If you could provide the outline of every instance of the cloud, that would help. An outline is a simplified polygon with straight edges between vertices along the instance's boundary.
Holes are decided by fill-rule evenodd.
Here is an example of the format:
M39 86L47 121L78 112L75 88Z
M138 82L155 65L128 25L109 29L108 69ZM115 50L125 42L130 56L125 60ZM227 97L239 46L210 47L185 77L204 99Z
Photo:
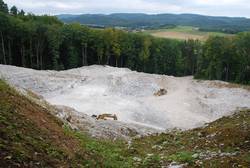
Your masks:
M118 13L116 12L123 13L127 12L130 13L134 12L139 13L195 13L208 15L229 16L239 16L250 17L250 5L247 0L191 0L187 1L181 0L90 0L45 0L41 1L33 0L6 0L4 1L10 5L8 6L16 5L20 9L37 14L56 14L69 13L73 14L88 13Z

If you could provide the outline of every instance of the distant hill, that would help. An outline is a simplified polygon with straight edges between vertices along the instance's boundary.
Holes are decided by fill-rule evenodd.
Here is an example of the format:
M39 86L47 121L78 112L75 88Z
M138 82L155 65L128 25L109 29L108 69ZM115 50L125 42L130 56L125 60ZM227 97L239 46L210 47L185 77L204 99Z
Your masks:
M233 33L250 30L250 19L241 17L220 17L208 16L193 14L154 14L154 15L135 13L116 13L108 15L100 14L94 14L72 15L56 15L59 19L66 23L78 22L82 24L103 26L112 27L116 26L129 28L133 29L140 28L151 29L155 29L164 27L168 27L169 25L182 26L189 26L198 27L202 30L207 31L217 31Z

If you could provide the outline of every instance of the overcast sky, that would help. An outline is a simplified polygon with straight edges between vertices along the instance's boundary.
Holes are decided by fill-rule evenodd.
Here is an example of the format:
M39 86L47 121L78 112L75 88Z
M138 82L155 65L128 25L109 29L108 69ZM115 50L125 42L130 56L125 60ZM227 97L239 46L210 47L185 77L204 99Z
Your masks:
M9 6L16 5L18 8L23 9L27 12L30 12L36 14L48 14L52 15L57 14L75 14L98 13L102 13L106 14L115 13L151 13L149 14L158 13L189 13L202 14L216 16L233 16L246 17L250 18L250 0L4 0Z

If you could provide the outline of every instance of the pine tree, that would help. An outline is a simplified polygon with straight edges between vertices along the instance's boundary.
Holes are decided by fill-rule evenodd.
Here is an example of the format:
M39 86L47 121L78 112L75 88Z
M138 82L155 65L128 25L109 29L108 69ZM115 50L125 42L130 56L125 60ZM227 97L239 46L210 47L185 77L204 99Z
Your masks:
M4 2L3 0L0 0L0 12L7 13L9 12L8 7L9 6L5 3Z
M13 6L12 8L11 6L10 13L11 14L15 16L17 16L18 12L18 10L16 6Z

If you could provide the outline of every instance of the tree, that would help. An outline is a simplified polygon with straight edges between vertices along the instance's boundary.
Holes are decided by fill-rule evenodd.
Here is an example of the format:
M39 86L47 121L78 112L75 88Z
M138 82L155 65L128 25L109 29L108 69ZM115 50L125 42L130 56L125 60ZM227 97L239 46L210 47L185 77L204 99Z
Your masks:
M223 71L224 67L223 66L224 64L223 59L225 52L225 44L227 40L225 37L220 37L214 36L216 37L210 37L206 42L204 45L203 50L203 54L200 60L199 65L199 70L198 74L203 77L213 80L217 79L218 80L222 80L223 76Z
M237 36L235 41L236 47L236 58L238 63L236 75L236 80L234 81L247 84L250 84L250 33L248 32L245 33L242 33Z
M7 64L6 46L6 39L7 39L6 35L8 34L7 32L10 26L9 19L5 14L1 13L0 14L0 39L1 49L1 53L0 62L4 64Z
M14 15L15 17L18 13L18 10L16 6L12 6L10 10L10 14Z
M128 33L122 32L124 33L120 33L119 39L120 49L121 53L120 54L120 66L123 67L127 67L127 63L129 58L133 56L131 55L135 55L134 51L135 51L133 43L133 36L129 33Z
M4 2L3 0L0 0L0 12L7 13L9 12L8 7L9 6L5 3Z
M60 28L58 26L54 25L50 26L49 26L47 31L46 33L48 49L48 55L49 55L47 59L47 66L50 70L51 69L59 70L61 66L59 61L60 57L59 49L62 42L62 37L59 30Z
M139 57L143 64L143 71L145 71L146 67L145 68L146 64L146 63L150 55L150 50L149 46L150 47L152 43L151 44L151 39L148 37L142 37L142 45L140 53L139 52Z
M68 67L69 69L74 68L76 68L78 64L78 60L77 62L78 58L78 53L76 52L76 48L74 46L70 45L70 47L68 49L68 56L67 54L68 60Z
M197 78L222 80L248 84L250 83L250 33L242 33L233 37L211 37L203 43L196 40L179 41L168 39L155 38L151 36L126 32L112 28L102 29L93 29L77 24L64 24L55 17L45 15L43 16L36 16L32 14L26 14L22 9L19 13L15 6L12 7L9 15L7 4L0 0L0 63L39 69L53 69L57 70L73 68L87 65L100 64L105 64L120 67L127 67L133 70L146 72L179 76L193 75Z
M17 14L20 16L25 16L25 13L23 9Z
M201 43L197 40L186 40L188 41L184 41L181 45L181 50L182 54L181 58L183 63L182 62L183 68L183 72L181 72L185 75L194 75L196 71L197 66L196 61L197 63L197 58L201 52Z
M120 35L120 31L115 31L113 32L112 43L112 53L114 54L115 60L115 66L118 67L118 61L121 55L121 50L119 41Z

